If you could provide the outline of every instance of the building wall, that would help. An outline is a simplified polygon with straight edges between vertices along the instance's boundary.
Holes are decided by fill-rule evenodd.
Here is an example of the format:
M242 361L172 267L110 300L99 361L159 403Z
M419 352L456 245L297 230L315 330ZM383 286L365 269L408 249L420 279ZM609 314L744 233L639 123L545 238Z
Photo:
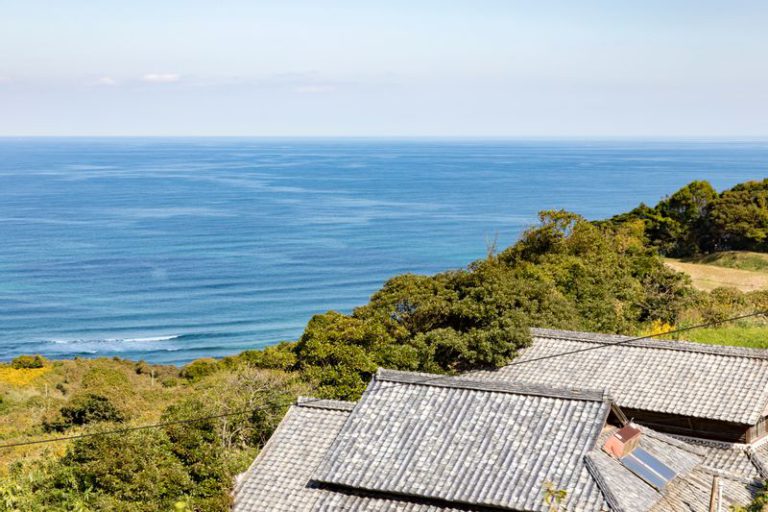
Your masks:
M659 431L667 433L730 442L751 442L758 439L758 427L762 428L760 437L765 435L767 425L764 418L760 425L753 426L714 420L675 415L632 409L623 408L625 415L631 420Z
M751 443L756 441L764 437L768 434L768 417L764 417L755 425L749 428L746 435L746 442Z

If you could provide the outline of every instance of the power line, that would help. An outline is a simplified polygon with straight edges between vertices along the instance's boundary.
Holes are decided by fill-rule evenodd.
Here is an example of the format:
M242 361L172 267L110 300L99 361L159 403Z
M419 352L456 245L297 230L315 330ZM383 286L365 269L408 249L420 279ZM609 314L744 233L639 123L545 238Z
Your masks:
M106 435L118 434L182 424L187 424L256 412L266 408L262 406L253 409L249 409L215 415L178 420L125 428L38 440L6 444L0 445L0 449L4 449L25 446ZM623 345L633 342L655 338L659 336L676 334L696 329L709 327L740 320L765 315L764 310L752 313L724 319L720 321L714 321L702 323L691 326L664 332L629 338L611 343L602 343L589 347L523 360L510 362L505 366L516 366L610 347ZM406 384L425 384L432 381L444 379L447 375L436 375L425 379L412 381ZM369 394L405 384L401 382L396 382L380 387L368 392ZM302 405L324 400L320 398L312 398L302 402Z
M97 436L125 433L142 430L156 428L160 428L173 425L194 423L214 419L245 414L257 411L263 408L260 408L244 410L233 412L201 417L145 425L112 430L95 432L31 441L0 445L0 449L39 444L68 440L72 440Z
M631 338L611 343L603 343L581 349L577 349L569 351L536 358L513 361L504 366L515 366L528 363L590 351L608 347L623 345L632 342L640 341L665 335L676 334L696 329L709 327L718 325L723 323L735 321L758 316L764 316L766 312L761 311L725 319L721 321L712 321L674 330Z

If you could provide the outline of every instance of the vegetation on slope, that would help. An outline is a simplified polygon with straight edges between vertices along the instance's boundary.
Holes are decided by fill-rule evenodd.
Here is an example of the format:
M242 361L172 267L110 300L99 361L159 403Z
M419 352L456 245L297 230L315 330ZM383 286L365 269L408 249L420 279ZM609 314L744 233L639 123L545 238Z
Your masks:
M223 414L232 411L245 411L240 415L81 439L0 450L0 511L110 510L121 511L227 510L233 478L248 465L278 422L288 404L308 387L297 374L256 368L235 357L220 361L204 376L187 370L201 366L196 363L183 369L109 359L45 362L43 369L0 367L0 435L3 444L30 438L35 440Z
M0 451L0 511L73 510L163 511L172 509L210 511L227 509L234 475L247 467L297 393L355 400L378 367L446 373L501 366L529 342L528 327L535 326L622 333L659 332L768 308L768 291L746 293L721 287L706 294L693 288L688 277L667 267L658 252L660 238L646 217L635 214L595 224L565 211L542 212L540 224L526 232L517 244L459 270L429 276L403 275L392 278L367 303L348 314L330 312L313 317L299 340L218 360L200 359L181 369L108 359L49 362L0 366L0 444L242 411L237 415L134 431ZM702 215L685 215L686 228L664 239L672 247L697 239ZM687 194L694 198L705 186L698 184Z
M724 251L685 259L684 262L716 266L726 268L756 272L764 272L768 273L768 254L748 251Z
M630 212L613 217L606 223L619 224L629 221L640 220L644 221L646 234L651 245L656 246L662 255L673 257L687 257L732 250L768 252L768 178L761 181L744 182L719 194L707 181L694 181L652 207L642 204Z

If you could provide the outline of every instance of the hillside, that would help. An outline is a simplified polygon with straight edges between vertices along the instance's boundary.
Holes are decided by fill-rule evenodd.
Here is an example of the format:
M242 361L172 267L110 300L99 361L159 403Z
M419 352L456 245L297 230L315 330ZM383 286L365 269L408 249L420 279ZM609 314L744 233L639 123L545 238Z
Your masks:
M732 287L744 292L756 291L768 288L768 271L763 269L757 270L748 270L737 267L727 266L714 263L708 263L703 258L698 260L667 258L664 260L668 266L680 272L687 274L691 278L693 286L700 290L709 291L719 287ZM729 253L730 257L727 261L739 266L741 260L737 253Z
M160 427L0 450L0 511L115 510L129 512L178 510L227 511L234 475L244 470L269 436L288 405L300 394L329 398L356 399L378 367L449 374L504 365L529 343L531 326L626 334L660 333L705 322L716 323L734 316L768 309L768 290L743 292L733 288L696 289L689 277L668 267L649 235L644 219L635 218L594 223L565 211L547 211L540 214L540 223L525 232L516 244L460 269L428 276L406 274L392 278L364 305L347 314L332 311L313 317L299 340L216 360L202 359L180 368L114 359L51 361L28 357L0 366L0 444L15 444L158 423ZM708 342L765 347L764 325L757 321L687 332L685 338ZM709 269L733 270L706 264Z
M764 272L768 272L768 254L749 251L723 251L695 257L687 258L686 261L693 263L712 265L727 268Z

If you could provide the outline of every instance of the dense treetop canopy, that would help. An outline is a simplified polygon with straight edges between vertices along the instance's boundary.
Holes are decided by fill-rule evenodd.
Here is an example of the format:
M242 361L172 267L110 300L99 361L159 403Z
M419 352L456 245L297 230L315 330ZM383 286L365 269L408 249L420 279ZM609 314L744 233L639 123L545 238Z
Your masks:
M635 220L643 220L648 241L664 255L676 257L693 256L718 251L735 250L768 251L768 180L744 182L719 194L707 181L694 181L658 203L654 208L642 204L630 212L616 216L605 222L609 224L620 224Z
M458 372L476 368L498 367L512 359L517 351L528 343L530 326L540 326L608 332L632 332L645 322L658 319L672 324L691 296L686 277L667 268L654 250L644 246L642 221L596 225L575 214L562 211L547 211L540 214L540 225L528 230L518 243L503 251L473 263L465 269L426 276L408 274L394 277L373 295L369 303L346 315L334 311L313 317L296 346L285 346L297 356L291 365L303 370L316 379L324 395L340 398L356 398L378 366L433 372Z

